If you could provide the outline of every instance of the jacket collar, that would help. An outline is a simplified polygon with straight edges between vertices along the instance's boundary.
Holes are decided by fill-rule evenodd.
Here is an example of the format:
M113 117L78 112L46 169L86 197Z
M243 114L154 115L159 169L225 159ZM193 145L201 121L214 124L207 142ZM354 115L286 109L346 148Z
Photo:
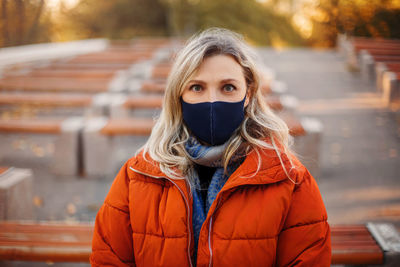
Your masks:
M258 149L258 154L253 148L248 154L242 164L238 167L225 184L224 188L227 189L242 185L265 184L275 183L283 180L288 177L282 167L282 165L276 152L274 149ZM160 170L159 164L148 155L147 154L145 160L143 156L143 151L140 152L131 164L130 168L134 171L154 178L165 178L171 180L182 186L186 181L170 178ZM291 165L287 155L281 152L281 157L282 161L290 175ZM259 163L259 169L257 172L258 165Z
M268 184L275 183L283 180L287 178L286 174L282 167L282 165L277 154L275 150L259 149L259 156L255 150L253 150L248 154L245 160L236 170L231 176L226 183L224 187L225 190L238 186L245 185ZM286 155L282 153L281 157L287 171L289 172L291 166L289 160ZM257 169L259 164L259 169Z
M183 179L174 179L169 177L164 173L160 170L159 164L148 155L144 157L142 149L137 155L137 156L133 158L130 164L129 169L134 172L153 178L158 179L168 179L172 183L176 185L185 197L186 200L191 199L191 195L188 190L189 188L187 181Z

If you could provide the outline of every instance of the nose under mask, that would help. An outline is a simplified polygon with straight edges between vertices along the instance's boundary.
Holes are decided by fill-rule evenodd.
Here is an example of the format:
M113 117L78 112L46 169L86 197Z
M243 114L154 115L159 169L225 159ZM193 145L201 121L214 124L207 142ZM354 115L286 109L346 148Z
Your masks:
M223 144L231 137L233 133L241 124L244 118L244 104L246 96L240 102L226 102L222 101L210 102L204 102L192 104L185 102L181 97L181 103L184 123L192 132L197 138L213 146Z

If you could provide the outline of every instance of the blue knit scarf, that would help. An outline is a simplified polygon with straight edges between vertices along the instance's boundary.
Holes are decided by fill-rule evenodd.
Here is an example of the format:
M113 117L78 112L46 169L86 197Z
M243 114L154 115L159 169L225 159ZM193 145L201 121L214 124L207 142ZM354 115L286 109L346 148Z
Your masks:
M223 153L227 145L227 143L217 146L203 146L195 137L190 137L188 141L186 142L185 147L192 161L197 164L210 167L216 167L216 170L211 179L208 189L206 201L204 202L201 194L200 181L201 177L199 177L195 169L193 170L194 176L193 182L194 184L192 192L193 200L193 217L192 217L195 241L194 245L195 249L194 256L194 262L196 266L198 241L200 230L205 220L210 207L218 194L229 177L245 159L245 155L241 147L231 158L227 168L227 172L225 175L224 172L222 157Z

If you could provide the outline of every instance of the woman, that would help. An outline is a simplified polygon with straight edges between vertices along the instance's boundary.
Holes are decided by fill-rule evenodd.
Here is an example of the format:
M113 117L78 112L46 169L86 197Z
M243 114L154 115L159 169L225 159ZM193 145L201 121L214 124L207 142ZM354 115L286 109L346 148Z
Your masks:
M315 180L305 168L290 151L288 128L266 105L260 90L260 84L254 57L250 49L238 35L227 30L213 28L191 38L177 56L168 79L162 111L147 142L137 155L127 161L116 177L104 202L97 215L93 240L93 251L90 258L92 266L330 266L330 228L327 222L327 214Z

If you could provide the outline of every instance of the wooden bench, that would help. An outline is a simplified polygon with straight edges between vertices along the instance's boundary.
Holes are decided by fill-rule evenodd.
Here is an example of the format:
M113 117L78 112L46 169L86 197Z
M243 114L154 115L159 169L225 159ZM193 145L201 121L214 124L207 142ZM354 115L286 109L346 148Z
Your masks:
M390 108L397 110L400 108L400 71L387 71L382 74L382 87L383 97L386 101Z
M367 81L375 82L379 93L381 92L386 103L390 108L395 110L400 108L400 86L398 68L400 61L400 39L385 39L363 38L352 38L349 45L347 56L350 64L360 69L362 78ZM390 64L392 71L390 71L386 64Z
M36 223L22 222L0 222L0 260L67 262L89 262L89 258L91 251L91 246L93 231L93 223L70 224L43 222ZM400 244L399 234L393 226L389 224L376 224L368 223L365 225L331 225L332 252L332 264L353 265L397 266L400 252L399 248Z
M126 135L130 136L141 135L147 136L150 135L153 125L154 127L155 121L151 118L125 118L121 119L113 119L107 120L106 124L100 129L100 134L109 136ZM288 126L290 134L295 137L300 136L306 135L306 129L298 119L293 116L286 115L281 117Z
M134 136L138 135L145 136L149 136L154 125L155 121L151 119L139 118L128 118L130 119L124 118L126 119L118 119L108 120L100 132L103 135L112 136L123 135Z
M399 266L398 265L400 258L400 236L392 224L367 223L366 225L336 225L331 227L332 255L332 264L359 265Z
M130 47L126 47L119 46L115 47L110 47L105 50L98 52L84 54L79 56L80 57L95 58L113 58L111 57L119 58L123 58L123 57L135 59L139 57L139 58L146 57L151 57L154 52L156 49L153 47L141 47L141 48L134 46Z
M139 118L130 117L109 119L104 117L102 118L94 118L86 121L83 133L83 153L85 174L89 176L99 176L114 175L124 161L130 156L146 142L151 132L155 122L152 118L145 117ZM318 162L320 137L322 128L318 122L309 118L314 124L304 119L300 120L288 114L283 114L282 117L288 125L291 135L295 137L296 148L298 152L312 159L312 163L304 162L312 174L317 175L319 166ZM317 124L317 129L314 125Z
M52 77L63 78L81 78L85 79L85 78L108 79L112 79L116 73L116 70L110 70L104 69L106 70L99 69L101 70L95 69L78 70L70 69L42 69L38 68L33 70L27 74L31 77L44 77L48 78Z
M93 233L93 225L89 223L82 223L73 225L62 223L40 222L41 223L17 222L10 222L4 221L0 223L0 260L6 260L56 262L89 262L89 256L91 252L91 241Z
M109 84L111 83L111 79L100 79L88 78L82 79L60 78L34 77L17 77L5 77L0 80L0 91L30 91L45 92L54 91L75 92L96 93L108 91L109 89Z
M126 65L128 67L134 63L143 60L150 59L154 54L162 45L158 44L154 45L148 44L147 46L145 43L141 44L134 44L124 45L111 45L105 50L97 52L84 54L75 57L66 61L67 63L72 64L101 64Z
M81 76L75 72L76 76L72 76L73 72L69 71L69 77L58 76L54 75L44 76L38 75L40 76L31 75L31 73L27 73L23 75L13 76L6 76L0 79L0 91L21 91L44 92L52 91L53 92L96 93L110 91L114 92L117 91L122 91L127 89L128 71L122 71L115 72L114 75L103 75L103 77L98 77L91 75L86 75L83 72Z
M340 49L344 51L348 65L353 68L357 69L361 69L363 63L361 61L360 54L370 51L369 56L369 61L373 60L377 62L380 61L390 61L399 59L400 39L381 39L373 38L355 37L343 38L343 37L338 39L342 42L340 42Z
M155 51L161 47L162 47L162 45L140 44L133 44L131 45L126 45L128 46L120 45L112 45L107 48L107 50L103 51L103 54L111 53L122 54L122 53L134 55L145 56L147 57L152 55Z
M386 72L400 72L400 61L398 62L388 62L382 61L384 62L378 62L375 67L376 79L376 87L377 87L379 92L382 92L383 90L383 74Z
M393 52L398 55L398 52L397 52L400 48L400 40L396 39L388 39L368 38L352 37L350 40L350 44L356 54L360 53L362 50L366 50L371 52L371 54L380 55L389 55Z
M382 47L382 46L389 47L399 47L400 45L400 39L377 38L365 37L360 37L352 36L350 40L353 46L360 49L375 47L378 45Z
M391 71L400 71L400 61L398 62L386 62L382 63L385 64L388 70Z
M22 120L18 120L12 119L14 120L0 120L0 133L22 133L45 134L60 134L62 126L61 127L62 121L60 120L34 120L30 119Z
M140 94L124 96L125 95L115 95L115 94L109 97L113 99L111 100L110 117L113 118L136 117L153 117L158 115L161 110L163 99L163 95L159 94ZM277 95L266 95L265 98L267 104L270 108L276 112L288 112L294 114L295 109L297 105L297 100L293 97L286 95L279 96ZM1 103L1 94L0 96L0 105Z
M140 90L144 93L150 93L163 94L165 90L166 85L166 81L164 80L147 80L149 81L144 81L141 86L141 88Z
M144 46L146 47L151 46L155 46L157 47L162 46L167 44L172 40L171 38L155 37L150 37L144 38L146 37L142 37L138 38L134 38L132 41L135 47L138 46ZM175 40L174 38L173 40Z
M71 94L49 93L39 93L41 94L33 93L10 93L6 92L4 93L0 93L0 105L12 106L19 105L27 106L52 107L86 107L90 106L93 100L93 95L83 94Z
M123 104L124 109L125 108L132 109L142 108L151 109L160 108L162 107L163 97L162 95L139 95L137 96L128 96Z
M148 59L153 55L153 51L123 51L106 51L89 54L81 55L74 58L68 62L75 63L83 62L88 63L133 63L140 60Z
M75 117L60 119L20 119L0 120L0 159L2 163L10 164L17 167L23 167L41 164L45 167L50 169L53 173L61 175L77 175L80 171L81 165L79 153L79 146L80 142L79 138L80 132L84 124L82 118Z
M135 49L137 51L154 51L160 48L165 46L170 45L171 41L170 39L162 38L158 40L151 38L142 38L142 37L137 39L124 41L118 40L110 40L109 42L109 46L106 50L119 51L123 51Z
M33 172L29 169L23 169L12 167L8 167L0 166L0 220L26 220L33 219L34 209L32 200L33 196L33 184L34 186Z
M94 70L107 70L114 71L118 70L127 69L133 64L129 63L95 63L81 62L77 63L65 62L57 62L59 63L54 63L40 69L45 70L75 70L79 71Z
M396 72L400 71L400 61L396 62L397 61L391 62L384 61L382 62L378 62L376 66L376 72L378 73L380 71L384 72L385 71L391 71Z
M35 118L52 117L63 118L73 116L82 116L86 117L91 116L102 116L109 113L110 104L109 103L110 98L109 94L86 94L80 93L76 94L68 93L49 93L15 92L4 92L0 94L0 114L2 117L17 118Z
M172 65L172 63L160 63L156 65L155 65L152 71L151 78L154 79L167 79L168 76L170 72Z
M379 57L380 56L396 56L396 57L400 56L400 44L398 48L392 48L390 49L382 47L378 47L369 49L361 49L363 50L367 50L370 55Z
M152 118L135 118L113 119L109 119L105 117L98 117L86 121L82 136L83 140L83 159L85 175L92 177L107 176L114 175L124 161L128 158L147 141L155 122Z
M397 55L394 51L380 50L379 55L377 51L365 50L361 50L359 57L359 62L362 77L367 81L375 81L377 75L376 71L376 67L377 63L382 62L392 62L390 63L400 62L400 47L397 51Z
M400 56L396 55L371 55L372 59L376 62L399 62L400 60Z
M398 51L400 48L400 43L398 44L388 44L390 45L377 43L372 43L370 44L354 44L353 43L355 52L358 53L362 51L362 50L366 50L371 52L371 54L380 55L387 55L389 54L398 55Z

